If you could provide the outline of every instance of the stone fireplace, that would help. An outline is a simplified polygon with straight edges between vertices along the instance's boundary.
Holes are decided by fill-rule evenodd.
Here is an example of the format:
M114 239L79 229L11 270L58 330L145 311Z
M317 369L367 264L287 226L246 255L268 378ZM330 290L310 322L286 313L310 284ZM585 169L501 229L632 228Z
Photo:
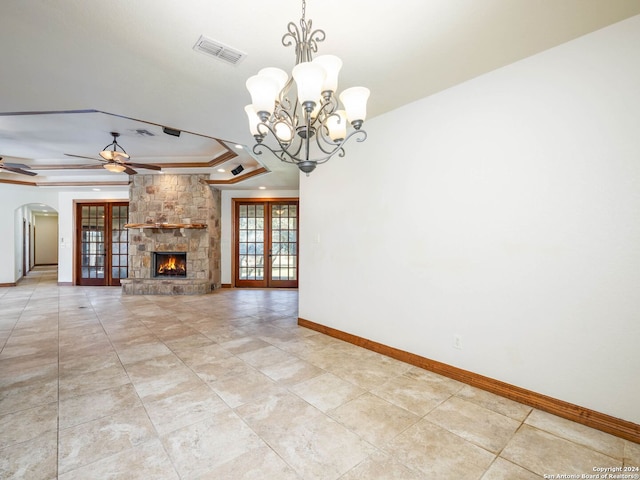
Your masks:
M158 294L171 295L205 294L220 286L220 191L208 186L206 175L137 175L132 176L133 181L130 186L129 207L129 278L121 280L123 293L142 295Z

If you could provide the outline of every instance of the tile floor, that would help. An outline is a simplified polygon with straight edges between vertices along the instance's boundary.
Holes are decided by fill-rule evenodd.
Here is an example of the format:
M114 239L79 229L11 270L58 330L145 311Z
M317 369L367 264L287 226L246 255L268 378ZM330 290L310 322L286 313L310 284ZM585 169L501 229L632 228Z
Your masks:
M143 479L147 480L178 479L342 479L532 479L571 474L593 474L596 467L640 466L640 445L605 434L297 326L297 292L292 290L221 290L206 296L178 297L154 296L122 296L119 288L57 287L55 269L39 268L16 287L0 288L0 479Z

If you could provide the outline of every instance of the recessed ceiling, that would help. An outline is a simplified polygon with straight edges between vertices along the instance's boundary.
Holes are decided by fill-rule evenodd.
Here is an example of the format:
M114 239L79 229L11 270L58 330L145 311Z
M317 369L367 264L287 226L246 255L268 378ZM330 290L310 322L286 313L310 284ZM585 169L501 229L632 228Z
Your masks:
M208 175L211 184L224 186L240 184L244 179L269 173L267 169L255 159L245 146L232 144L207 136L95 110L52 112L27 112L0 114L0 136L1 152L5 162L22 163L39 176L23 178L40 186L55 184L99 184L105 182L117 182L128 183L128 174L110 172L102 168L105 162L98 153L113 141L112 132L118 133L117 142L130 156L129 161L142 165L148 164L160 167L162 172L178 174L195 173ZM158 173L136 165L135 170L139 173ZM9 173L1 173L0 179L13 179L17 175ZM231 172L240 165L244 168L242 174L235 175Z

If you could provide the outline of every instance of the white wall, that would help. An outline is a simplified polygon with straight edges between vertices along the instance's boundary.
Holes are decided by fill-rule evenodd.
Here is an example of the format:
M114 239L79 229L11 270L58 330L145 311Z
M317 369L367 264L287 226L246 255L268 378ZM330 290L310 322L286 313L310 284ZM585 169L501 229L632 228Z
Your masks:
M50 265L58 263L58 219L57 215L46 216L42 215L38 215L34 217L36 230L34 246L35 248L35 265Z
M640 381L640 140L640 15L366 122L369 140L348 147L345 159L334 159L300 182L301 201L300 317L640 424ZM462 349L452 348L454 334L461 337Z
M231 268L231 261L233 252L232 237L233 213L232 211L234 198L298 198L299 194L298 190L257 190L253 191L241 190L221 190L221 280L222 284L231 284L233 280Z

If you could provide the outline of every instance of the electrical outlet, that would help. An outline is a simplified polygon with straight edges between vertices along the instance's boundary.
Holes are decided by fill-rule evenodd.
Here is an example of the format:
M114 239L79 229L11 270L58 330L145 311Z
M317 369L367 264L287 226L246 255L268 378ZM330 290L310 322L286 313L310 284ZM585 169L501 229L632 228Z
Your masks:
M457 349L462 349L462 343L461 336L458 334L454 334L453 339L453 347Z

